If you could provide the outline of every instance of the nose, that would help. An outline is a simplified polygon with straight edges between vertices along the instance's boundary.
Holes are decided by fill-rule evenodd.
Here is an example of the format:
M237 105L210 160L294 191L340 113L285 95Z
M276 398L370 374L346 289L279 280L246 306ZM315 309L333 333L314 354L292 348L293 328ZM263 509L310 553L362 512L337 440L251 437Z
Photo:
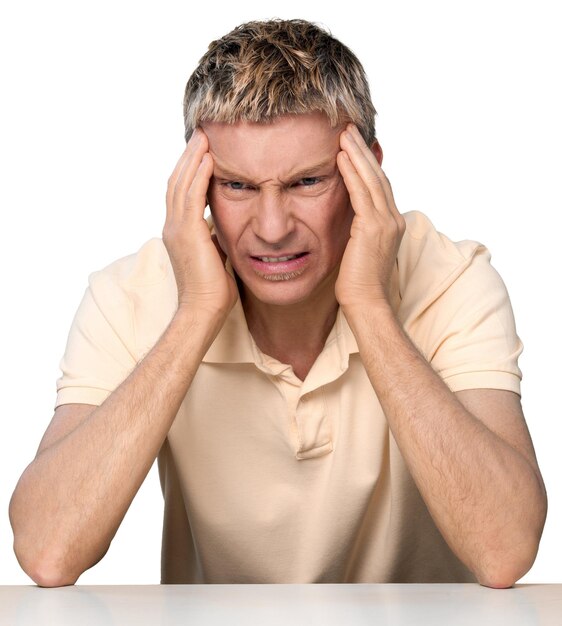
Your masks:
M277 190L262 190L256 202L255 213L252 223L254 234L264 242L270 245L279 247L286 243L294 231L295 227L295 223L293 213L290 206L290 199L284 198L282 193Z

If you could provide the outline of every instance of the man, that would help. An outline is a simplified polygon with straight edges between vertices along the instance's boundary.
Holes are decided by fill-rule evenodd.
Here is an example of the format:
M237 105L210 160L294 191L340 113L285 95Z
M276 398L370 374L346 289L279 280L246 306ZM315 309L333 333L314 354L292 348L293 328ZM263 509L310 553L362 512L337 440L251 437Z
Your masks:
M319 582L472 582L507 588L528 571L535 558L546 515L546 492L520 405L519 342L505 285L489 263L490 253L476 241L450 242L420 212L399 213L382 166L382 150L374 134L374 111L363 69L353 53L323 30L304 21L274 21L246 23L212 44L187 84L184 106L187 146L169 181L163 239L151 239L138 252L94 273L75 318L61 366L55 414L35 458L18 483L10 507L16 553L24 570L41 586L73 584L83 572L103 557L126 511L157 456L165 502L162 563L162 583ZM203 218L208 203L212 219Z

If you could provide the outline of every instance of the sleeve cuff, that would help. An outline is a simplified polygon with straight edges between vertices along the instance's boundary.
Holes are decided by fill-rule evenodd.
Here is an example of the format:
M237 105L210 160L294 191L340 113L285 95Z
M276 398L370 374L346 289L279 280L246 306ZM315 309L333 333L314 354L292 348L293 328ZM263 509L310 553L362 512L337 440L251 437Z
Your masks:
M512 391L521 396L521 381L518 376L509 372L493 371L480 371L478 372L471 372L458 374L443 378L444 381L453 392L468 389L485 388L500 389Z
M55 410L59 405L74 403L89 404L98 406L109 396L111 392L103 389L80 387L66 387L58 390L55 405Z

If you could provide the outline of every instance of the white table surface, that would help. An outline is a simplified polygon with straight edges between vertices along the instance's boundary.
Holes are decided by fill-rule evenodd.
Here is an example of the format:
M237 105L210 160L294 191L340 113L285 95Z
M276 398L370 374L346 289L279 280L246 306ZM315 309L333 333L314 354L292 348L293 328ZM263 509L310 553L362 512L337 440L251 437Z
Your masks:
M495 590L472 584L317 584L313 585L158 585L136 586L80 586L46 589L33 586L0 586L0 624L12 626L50 625L57 626L165 625L256 624L267 626L302 624L308 626L344 626L357 624L382 625L511 626L562 626L562 584L517 585L513 588Z

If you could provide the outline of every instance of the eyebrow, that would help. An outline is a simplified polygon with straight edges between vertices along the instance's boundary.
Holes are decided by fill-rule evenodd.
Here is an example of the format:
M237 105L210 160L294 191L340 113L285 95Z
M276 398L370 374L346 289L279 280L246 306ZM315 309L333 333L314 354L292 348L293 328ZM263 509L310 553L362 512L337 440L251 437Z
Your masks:
M311 165L296 171L290 171L286 178L292 180L303 178L316 173L328 165L335 163L335 158L331 156L322 161ZM254 183L245 176L241 174L224 167L217 163L215 158L216 168L220 174L219 178L228 178L228 179L242 182L246 182L254 184L261 184L259 183Z

